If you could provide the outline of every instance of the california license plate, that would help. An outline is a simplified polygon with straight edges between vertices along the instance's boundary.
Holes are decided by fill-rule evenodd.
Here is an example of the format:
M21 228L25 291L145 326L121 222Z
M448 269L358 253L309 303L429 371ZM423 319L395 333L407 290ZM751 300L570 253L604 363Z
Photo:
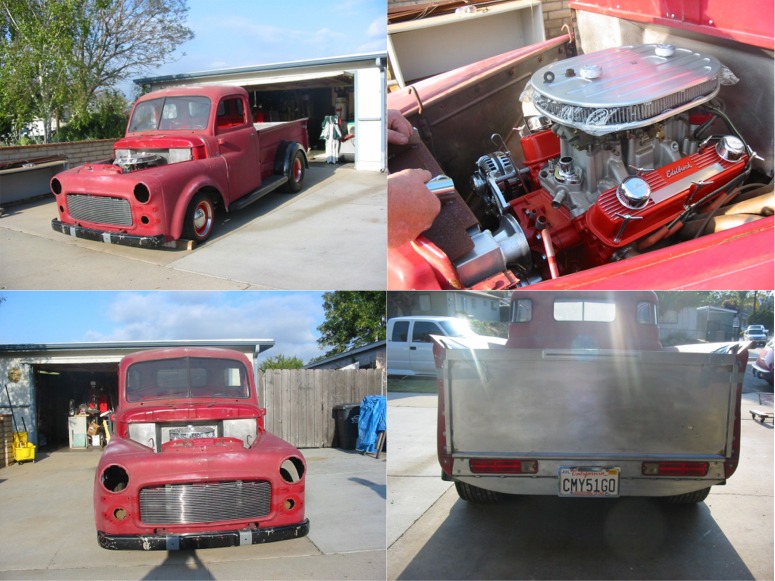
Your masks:
M619 497L619 467L559 467L559 496L574 497Z

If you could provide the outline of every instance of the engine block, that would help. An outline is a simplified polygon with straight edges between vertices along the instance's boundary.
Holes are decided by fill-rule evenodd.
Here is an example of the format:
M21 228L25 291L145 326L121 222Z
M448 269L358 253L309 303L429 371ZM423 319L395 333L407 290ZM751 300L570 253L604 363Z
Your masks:
M508 148L479 157L471 182L472 195L481 199L487 215L500 219L495 239L519 236L524 257L504 254L504 264L511 259L522 285L578 271L623 258L654 243L650 238L661 229L672 229L679 218L714 202L746 172L752 153L740 135L715 135L703 140L701 135L719 119L713 107L698 107L717 96L725 69L715 58L669 45L644 45L615 48L547 65L534 73L522 97L527 122L520 129L523 166L517 170ZM481 261L480 279L493 273L491 259L486 270L476 251L459 262L466 267L466 285L477 279L475 266ZM505 216L517 219L504 230Z

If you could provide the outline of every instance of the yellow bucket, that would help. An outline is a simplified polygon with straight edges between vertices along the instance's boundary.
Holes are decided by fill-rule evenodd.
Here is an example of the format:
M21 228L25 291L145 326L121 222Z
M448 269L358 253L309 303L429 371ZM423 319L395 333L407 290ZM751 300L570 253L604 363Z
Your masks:
M29 461L34 462L36 446L27 440L27 432L13 432L13 444L14 460L18 463Z

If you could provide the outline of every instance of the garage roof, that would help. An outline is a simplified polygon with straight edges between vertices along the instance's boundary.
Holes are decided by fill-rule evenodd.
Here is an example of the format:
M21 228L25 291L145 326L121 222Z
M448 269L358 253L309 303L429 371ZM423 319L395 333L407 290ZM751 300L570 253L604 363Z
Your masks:
M28 359L30 363L45 362L52 362L54 358L60 363L69 362L81 362L87 359L105 362L117 361L126 354L143 350L159 348L188 346L217 347L236 350L254 357L274 345L274 339L231 340L183 340L149 341L87 342L79 343L39 343L4 345L0 345L0 356L7 356Z
M340 86L352 83L352 70L386 66L387 52L377 52L353 55L239 67L135 79L134 83L138 85L151 85L155 87L194 83L205 84L237 84L241 86L259 86L263 89L268 90L291 83L300 88L307 88L325 86Z

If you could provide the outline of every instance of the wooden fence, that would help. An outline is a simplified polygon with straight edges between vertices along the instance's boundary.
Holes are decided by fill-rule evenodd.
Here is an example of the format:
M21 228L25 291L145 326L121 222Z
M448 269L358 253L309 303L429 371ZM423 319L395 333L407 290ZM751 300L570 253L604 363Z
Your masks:
M362 370L268 370L261 374L262 388L261 404L267 409L265 424L268 431L301 448L331 447L334 441L335 429L334 406L341 404L359 404L365 395L386 395L385 372L380 369Z

